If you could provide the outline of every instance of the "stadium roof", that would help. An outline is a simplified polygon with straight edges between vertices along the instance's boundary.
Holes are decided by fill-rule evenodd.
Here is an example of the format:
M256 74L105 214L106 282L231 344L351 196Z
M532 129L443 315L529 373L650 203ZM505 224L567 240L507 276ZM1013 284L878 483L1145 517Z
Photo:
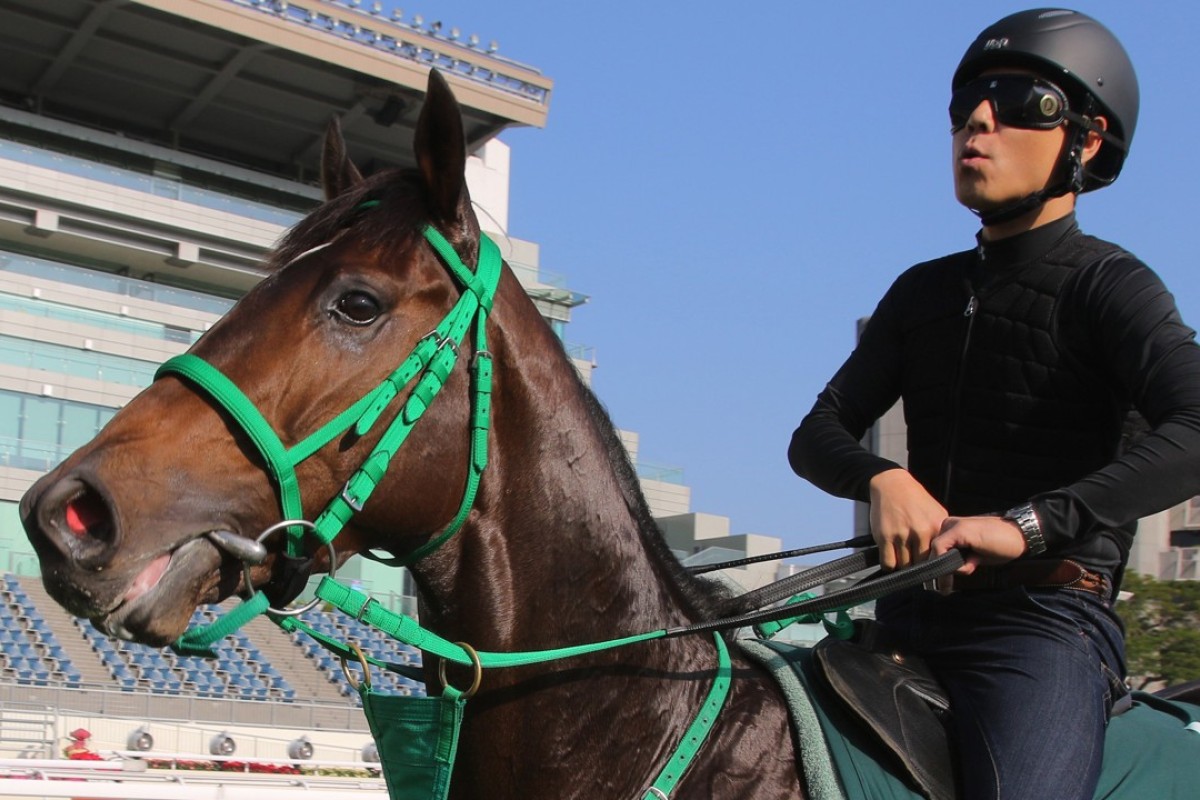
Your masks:
M445 73L462 105L471 150L510 126L544 126L553 82L534 69L500 57L489 48L434 23L383 16L379 4L333 0L3 0L0 11L0 104L295 179L311 180L319 164L321 134L331 116L339 116L354 159L366 167L411 164L411 134L431 66Z

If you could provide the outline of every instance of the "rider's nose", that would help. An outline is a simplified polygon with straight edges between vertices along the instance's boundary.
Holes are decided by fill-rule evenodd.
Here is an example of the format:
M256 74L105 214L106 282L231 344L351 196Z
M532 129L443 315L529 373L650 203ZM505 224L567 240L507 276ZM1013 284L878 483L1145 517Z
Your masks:
M995 129L996 125L995 111L990 100L984 99L977 105L968 118L965 127L972 131L990 131Z

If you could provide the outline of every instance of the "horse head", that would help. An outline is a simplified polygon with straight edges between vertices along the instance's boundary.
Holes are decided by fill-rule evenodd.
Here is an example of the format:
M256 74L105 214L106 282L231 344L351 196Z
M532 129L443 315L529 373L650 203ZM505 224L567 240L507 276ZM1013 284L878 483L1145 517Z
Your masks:
M377 388L409 352L453 310L461 291L422 234L428 225L437 230L466 266L477 263L481 236L464 181L465 143L459 108L443 77L434 72L415 133L416 170L392 170L365 179L353 165L336 121L328 129L321 167L326 203L295 227L266 261L267 276L189 351L235 385L287 447L329 422L330 415ZM40 559L46 588L63 606L113 634L153 644L169 643L185 629L195 607L245 590L246 578L279 594L294 592L278 586L283 561L273 549L247 572L241 563L259 534L280 519L277 478L265 470L264 457L233 412L179 373L166 373L122 409L97 437L32 486L21 503L22 520ZM394 464L395 480L345 526L333 550L309 545L317 570L370 547L401 553L421 544L453 515L462 493L468 455L467 369L449 369L444 395L415 428ZM382 433L349 428L294 468L306 519L322 509L371 452Z

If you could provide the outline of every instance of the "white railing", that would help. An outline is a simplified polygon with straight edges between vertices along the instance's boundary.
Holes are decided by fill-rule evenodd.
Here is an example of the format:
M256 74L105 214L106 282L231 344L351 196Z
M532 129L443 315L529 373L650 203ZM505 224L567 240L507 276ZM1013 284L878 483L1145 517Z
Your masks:
M287 21L326 32L333 37L354 42L405 60L427 64L545 107L549 104L549 88L526 77L538 74L535 68L497 55L494 43L482 49L476 36L460 42L456 29L443 33L438 22L425 27L419 15L407 23L396 17L390 19L382 15L382 7L375 13L364 13L353 5L327 0L227 0L237 5L257 10Z
M315 774L316 770L364 766L347 762L304 762L305 774L269 774L245 772L149 769L145 760L116 756L110 761L75 761L56 759L0 759L0 797L127 798L131 800L260 800L264 797L277 798L302 797L311 800L365 800L388 797L383 778L347 777ZM206 760L220 760L210 756L202 756ZM295 762L276 762L291 765Z

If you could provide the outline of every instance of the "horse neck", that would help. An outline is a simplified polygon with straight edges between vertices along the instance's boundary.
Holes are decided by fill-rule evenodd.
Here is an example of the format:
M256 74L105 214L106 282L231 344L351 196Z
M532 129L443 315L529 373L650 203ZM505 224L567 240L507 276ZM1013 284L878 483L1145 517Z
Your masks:
M476 507L478 512L446 550L435 554L414 570L422 594L424 618L453 635L499 649L550 647L652 630L689 621L687 593L668 561L669 552L651 540L658 536L611 424L582 384L560 344L525 297L512 298L515 281L507 274L493 314L491 349L496 357L496 377L492 408L493 446Z
M492 456L471 521L448 546L421 562L414 571L422 590L422 622L441 635L484 651L517 652L604 641L690 622L693 615L713 614L662 544L613 429L578 378L557 341L524 297L508 290L497 299L492 350L496 359ZM481 693L469 702L455 777L455 799L640 797L665 765L713 684L717 658L709 636L688 636L647 642L552 663L484 671ZM793 769L777 754L791 744L785 716L775 708L772 738L750 753L766 753L780 791L742 793L746 781L728 781L729 770L756 776L759 766L746 767L739 759L768 701L766 694L744 681L732 690L743 716L718 719L706 768L697 767L696 786L708 784L708 775L721 775L721 791L703 791L718 800L739 796L798 798Z

